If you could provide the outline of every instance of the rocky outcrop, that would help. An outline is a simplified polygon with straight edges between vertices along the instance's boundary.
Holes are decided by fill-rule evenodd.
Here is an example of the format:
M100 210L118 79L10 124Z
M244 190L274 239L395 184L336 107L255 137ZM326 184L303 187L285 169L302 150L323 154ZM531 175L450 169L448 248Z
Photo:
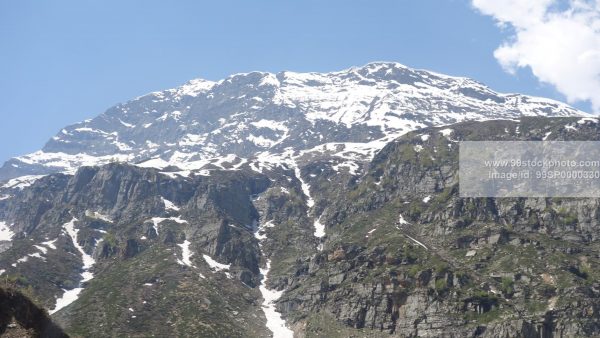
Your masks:
M28 298L20 292L11 288L0 288L0 335L3 337L48 337L57 338L68 337L59 326L54 323L48 315L46 311L35 304Z

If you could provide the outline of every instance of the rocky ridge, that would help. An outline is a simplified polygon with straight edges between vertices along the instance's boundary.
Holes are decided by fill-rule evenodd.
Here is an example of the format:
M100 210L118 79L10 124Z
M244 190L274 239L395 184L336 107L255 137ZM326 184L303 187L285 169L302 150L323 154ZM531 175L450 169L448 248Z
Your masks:
M378 62L333 73L256 72L234 75L217 82L196 79L178 88L148 94L115 106L95 118L64 128L39 151L11 159L0 168L0 181L25 176L32 180L38 175L59 172L73 173L82 165L99 165L118 160L150 167L163 168L173 165L183 170L198 170L215 167L238 167L245 164L257 171L263 171L278 165L287 154L312 153L326 154L331 157L335 168L356 171L389 141L411 130L424 127L450 124L468 120L513 119L523 116L582 116L587 114L556 101L517 94L501 94L471 79L412 69L397 63ZM21 181L15 180L9 185L17 185Z

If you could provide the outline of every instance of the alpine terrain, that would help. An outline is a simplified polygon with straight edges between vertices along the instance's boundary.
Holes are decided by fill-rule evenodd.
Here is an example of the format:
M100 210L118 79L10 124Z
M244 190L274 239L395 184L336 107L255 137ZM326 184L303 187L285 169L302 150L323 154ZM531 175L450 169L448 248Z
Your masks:
M459 198L458 193L458 141L472 140L600 140L599 120L560 102L522 95L498 93L473 80L409 68L396 63L378 62L333 73L256 72L234 75L217 82L198 79L174 89L151 93L113 107L94 118L64 128L39 151L10 159L0 169L0 279L49 313L53 322L74 337L154 336L253 337L563 337L600 335L600 244L600 199L516 198Z

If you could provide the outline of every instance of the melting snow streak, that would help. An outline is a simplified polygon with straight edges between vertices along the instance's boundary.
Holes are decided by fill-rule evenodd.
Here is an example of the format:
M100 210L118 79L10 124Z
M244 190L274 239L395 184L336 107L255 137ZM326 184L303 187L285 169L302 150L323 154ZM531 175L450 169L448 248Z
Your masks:
M53 314L77 300L80 293L83 289L81 283L87 282L93 278L93 274L89 271L93 266L95 262L92 256L87 254L78 242L77 237L79 229L75 229L75 223L78 219L74 218L69 222L64 224L63 228L70 237L75 248L79 251L82 256L83 266L83 271L81 274L82 280L79 287L69 290L65 290L62 296L58 298L54 309L50 310L50 314ZM97 241L96 246L101 242Z
M275 301L279 299L283 293L283 291L271 290L267 288L266 283L271 266L271 260L266 258L266 265L264 269L260 268L261 275L262 277L259 289L264 299L262 306L263 311L267 320L266 327L272 332L274 338L293 338L293 331L286 327L285 322L276 308ZM259 241L259 246L263 255L262 242L267 237L264 233L265 228L274 226L270 220L269 222L263 223L256 229L255 236Z
M301 175L301 171L296 162L295 159L292 159L291 164L293 167L295 175L301 184L301 188L303 192L307 199L307 205L308 209L307 213L310 214L310 209L314 206L315 202L310 193L310 188L309 184L305 182ZM320 219L315 219L314 224L315 231L314 233L315 237L322 238L325 234L325 226L320 223Z
M271 265L271 261L267 259L265 269L260 269L263 278L259 288L264 300L262 306L262 308L267 320L266 327L272 332L274 338L293 338L293 331L286 327L285 322L276 308L275 301L280 298L284 291L271 290L266 287L266 281Z

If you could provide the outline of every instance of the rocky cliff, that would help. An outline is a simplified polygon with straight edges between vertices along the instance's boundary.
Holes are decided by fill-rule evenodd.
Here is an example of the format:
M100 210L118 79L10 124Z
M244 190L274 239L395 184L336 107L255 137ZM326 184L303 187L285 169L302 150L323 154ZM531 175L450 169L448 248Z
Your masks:
M328 206L321 221L327 224L328 239L323 251L298 264L296 276L287 283L287 291L280 303L283 311L302 327L306 336L338 336L459 337L472 336L495 337L566 337L599 335L598 318L600 291L598 280L599 248L597 244L599 204L597 199L524 198L458 198L458 142L465 140L538 140L549 136L554 140L598 140L599 125L596 119L555 119L525 118L520 121L493 121L481 123L465 123L442 128L423 129L406 135L385 147L374 159L367 174L347 189L346 197ZM331 321L339 324L331 328Z

